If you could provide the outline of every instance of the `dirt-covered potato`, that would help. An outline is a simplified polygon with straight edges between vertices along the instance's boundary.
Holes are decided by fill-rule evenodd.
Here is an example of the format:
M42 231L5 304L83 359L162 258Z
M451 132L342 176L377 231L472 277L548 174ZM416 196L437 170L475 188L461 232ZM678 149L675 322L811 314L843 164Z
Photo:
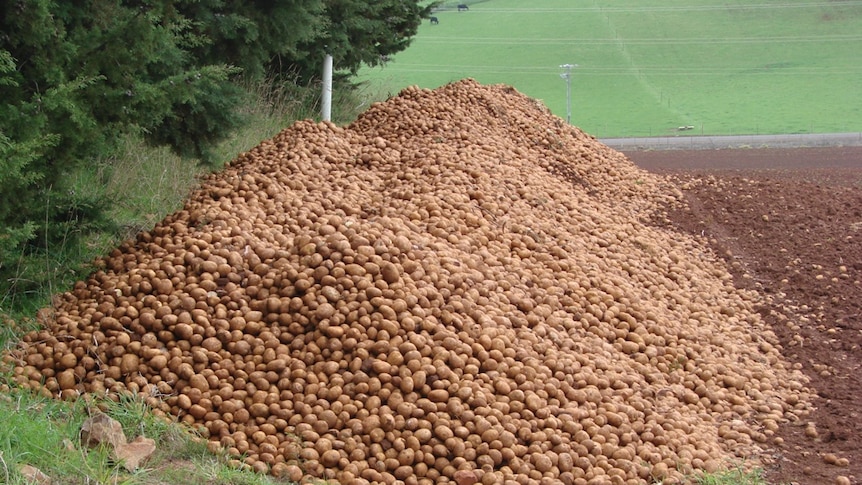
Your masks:
M159 411L209 430L209 439L254 469L298 481L304 476L335 479L344 484L533 483L673 483L698 470L713 470L727 460L746 458L749 465L779 423L805 413L809 397L803 377L784 363L772 335L753 308L759 296L734 289L725 267L702 243L662 227L664 206L681 202L679 190L553 115L539 103L505 86L483 86L468 79L433 90L410 88L370 109L345 129L326 123L299 122L244 154L204 181L181 210L104 258L103 269L62 296L51 327L29 335L7 356L19 384L66 397L87 393L139 392Z

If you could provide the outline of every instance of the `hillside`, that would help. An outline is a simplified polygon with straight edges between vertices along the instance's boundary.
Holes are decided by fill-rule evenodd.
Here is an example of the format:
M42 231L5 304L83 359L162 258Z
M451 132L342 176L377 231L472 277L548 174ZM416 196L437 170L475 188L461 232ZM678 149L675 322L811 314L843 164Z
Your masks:
M384 66L361 70L361 78L395 93L409 85L433 88L470 76L485 84L504 83L546 104L557 116L567 118L567 89L561 65L571 64L571 123L598 138L663 136L680 134L731 135L862 132L862 92L857 87L860 70L857 54L862 46L862 4L854 1L797 2L782 0L707 2L688 0L664 0L648 3L629 0L594 2L571 0L546 0L531 5L517 0L469 1L469 12L446 8L436 13L439 24L425 23L408 49L392 57Z

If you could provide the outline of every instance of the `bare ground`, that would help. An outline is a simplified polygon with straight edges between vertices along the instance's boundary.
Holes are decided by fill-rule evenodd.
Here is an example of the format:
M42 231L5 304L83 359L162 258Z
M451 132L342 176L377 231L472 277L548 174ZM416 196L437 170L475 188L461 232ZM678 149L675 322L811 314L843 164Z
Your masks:
M670 218L679 230L705 236L716 252L728 262L738 287L757 288L769 301L759 310L781 340L784 355L810 378L810 386L817 394L814 412L804 422L783 424L765 460L765 475L769 483L809 485L836 483L862 483L862 349L862 161L862 147L829 148L636 151L624 152L633 162L645 169L677 179L689 202L689 209L670 212Z

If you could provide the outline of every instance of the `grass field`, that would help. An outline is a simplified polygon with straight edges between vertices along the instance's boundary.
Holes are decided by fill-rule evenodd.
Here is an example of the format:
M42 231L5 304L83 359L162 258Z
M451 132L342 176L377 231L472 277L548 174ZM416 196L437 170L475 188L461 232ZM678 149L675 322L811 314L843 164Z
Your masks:
M432 88L469 76L483 83L505 83L545 103L557 116L567 117L566 84L560 64L577 64L571 75L571 122L597 137L668 135L684 125L693 127L684 134L748 134L862 132L862 1L743 0L659 0L647 3L637 0L544 0L529 3L518 0L469 1L470 11L459 12L450 1L434 14L440 24L424 23L410 48L394 57L384 66L361 70L361 78L394 94L409 84Z

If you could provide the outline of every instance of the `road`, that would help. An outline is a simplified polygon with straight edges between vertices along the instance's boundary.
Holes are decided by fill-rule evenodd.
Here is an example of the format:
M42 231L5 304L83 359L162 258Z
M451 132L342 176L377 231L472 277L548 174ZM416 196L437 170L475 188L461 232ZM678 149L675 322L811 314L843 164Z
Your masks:
M764 135L701 136L691 136L682 134L675 136L628 138L601 138L601 142L615 149L622 151L653 150L703 150L737 148L790 148L813 147L862 146L862 132L854 133Z

